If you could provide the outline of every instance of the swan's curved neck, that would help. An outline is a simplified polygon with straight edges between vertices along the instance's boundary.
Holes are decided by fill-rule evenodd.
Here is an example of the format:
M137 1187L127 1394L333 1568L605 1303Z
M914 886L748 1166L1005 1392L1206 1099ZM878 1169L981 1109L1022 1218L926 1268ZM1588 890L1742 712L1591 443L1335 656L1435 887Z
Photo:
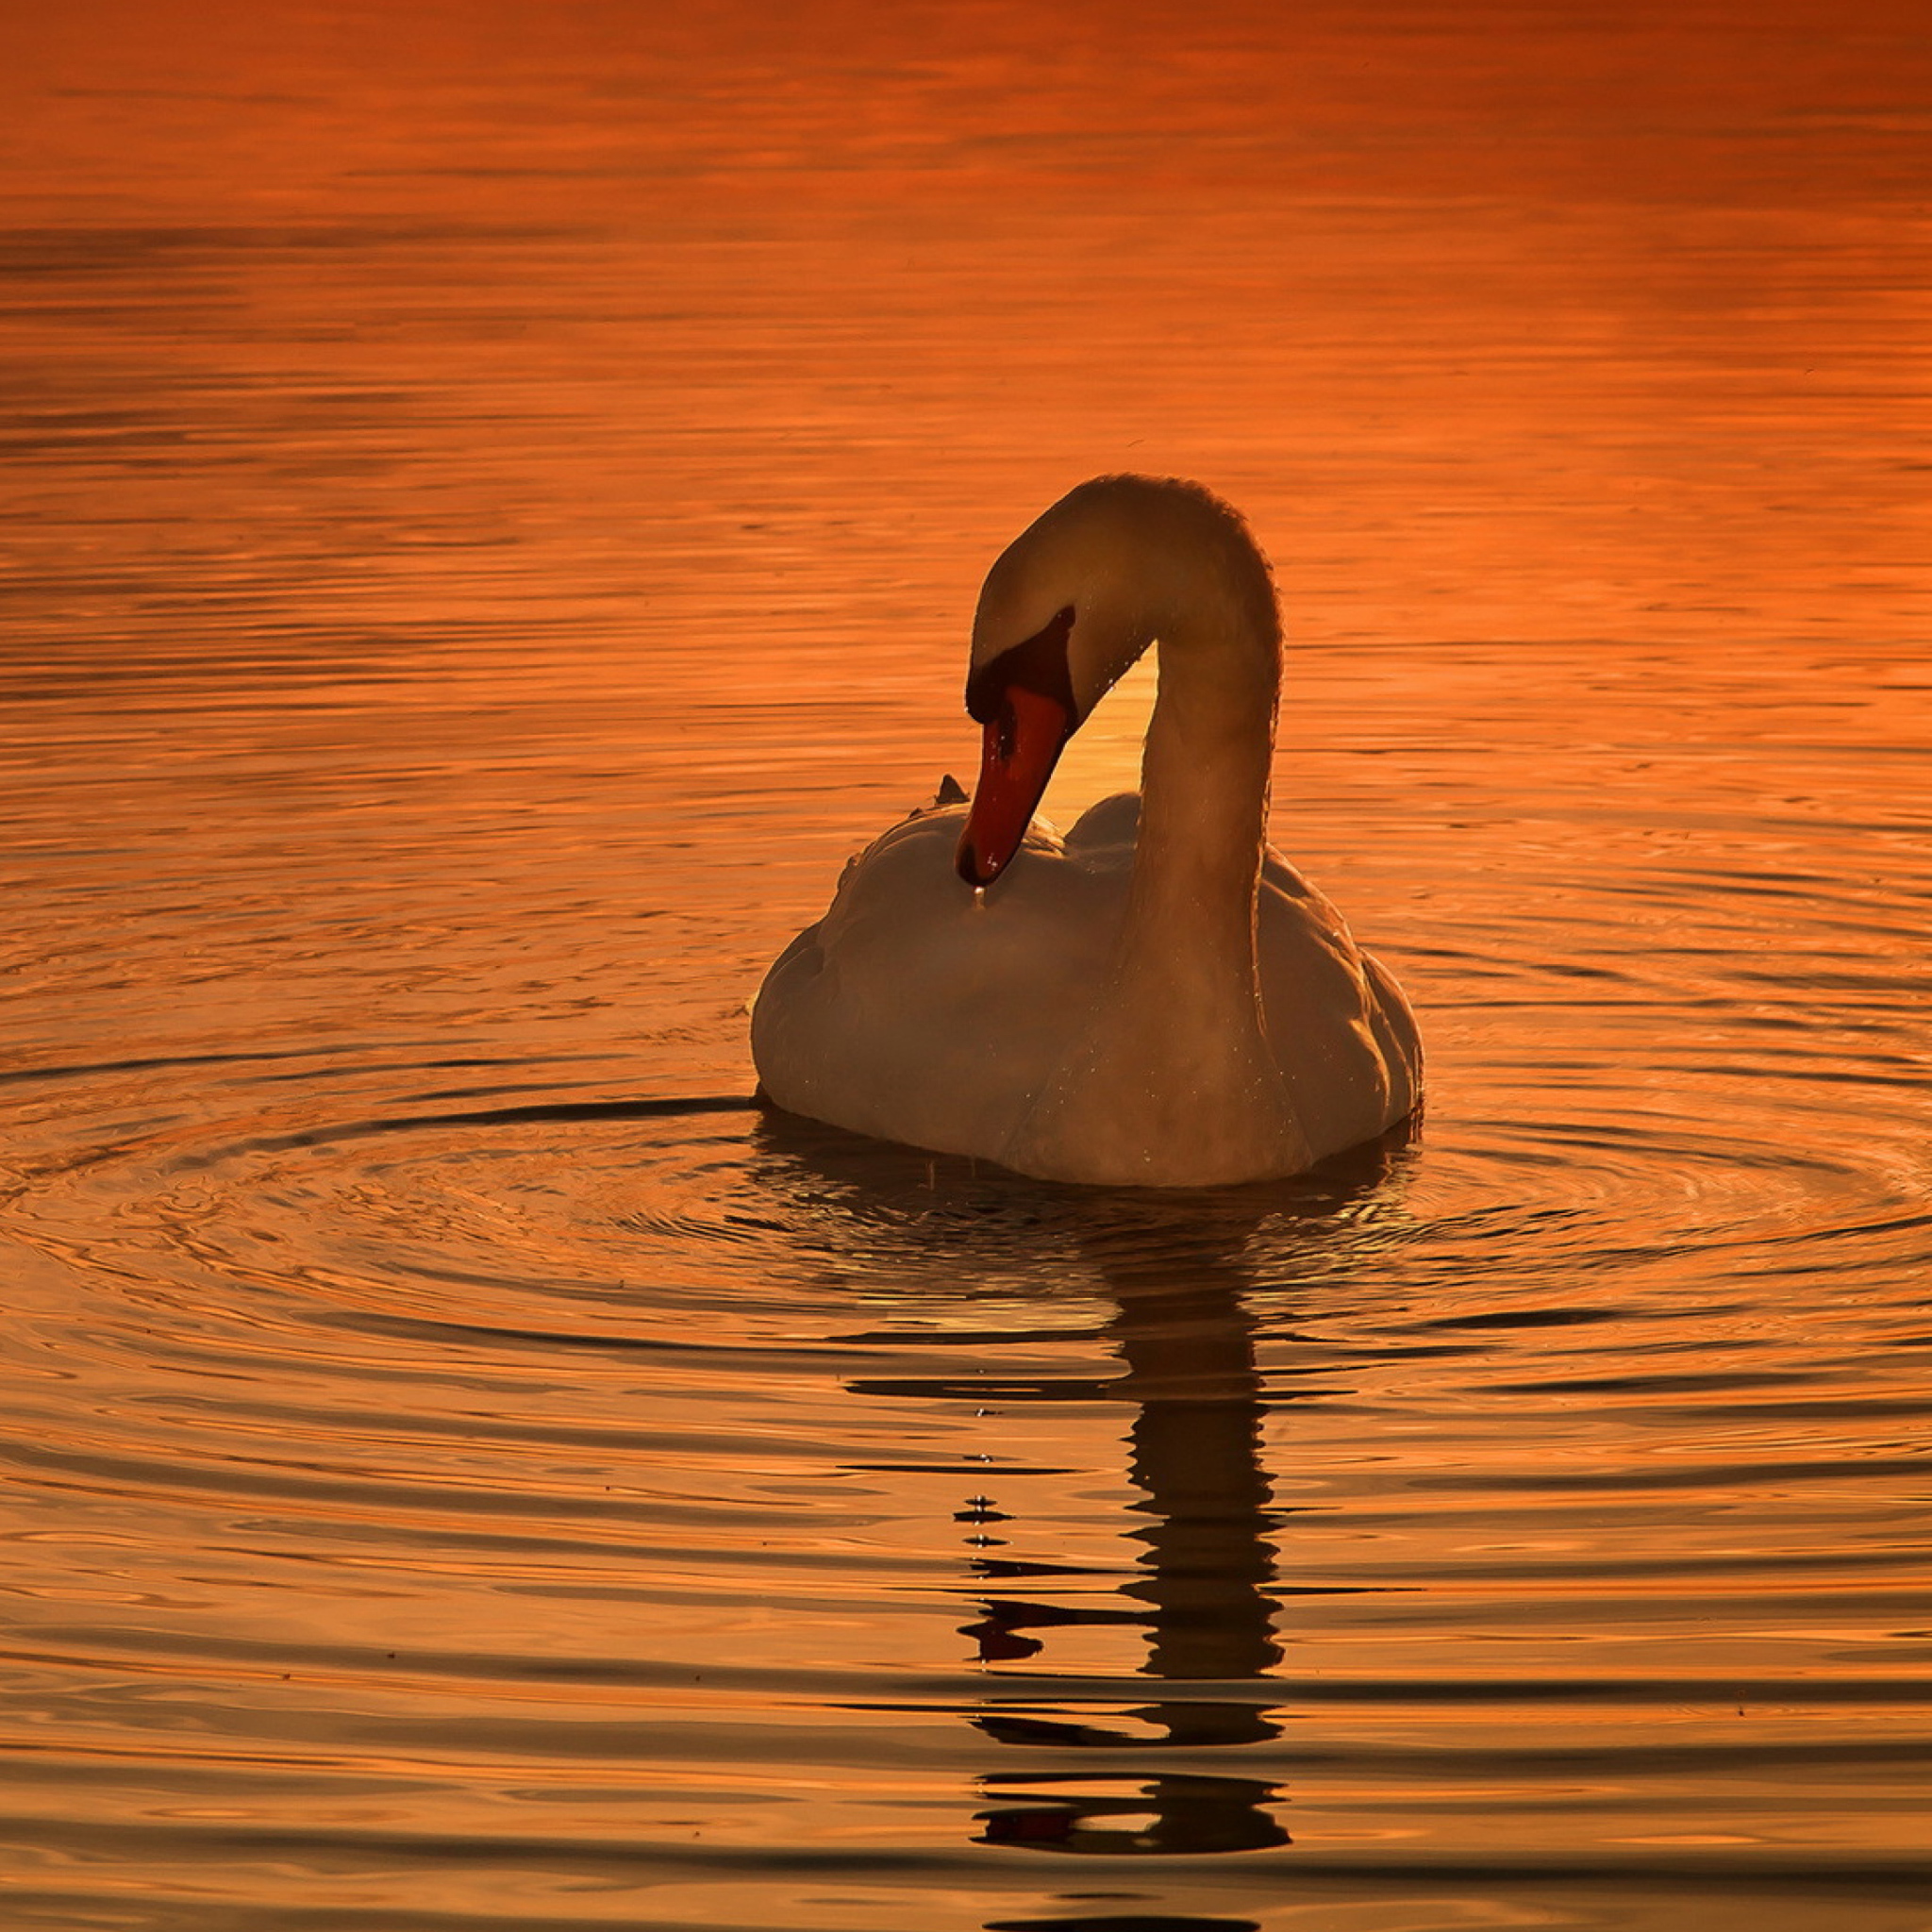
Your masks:
M1307 1164L1307 1143L1269 1049L1257 974L1256 918L1279 666L1279 637L1270 596L1266 622L1202 615L1167 624L1160 639L1159 691L1144 751L1142 797L1134 872L1116 961L1080 1044L1041 1095L1013 1143L1024 1171L1133 1182L1158 1165L1173 1182L1224 1182Z
M1255 1005L1255 901L1264 837L1280 665L1280 638L1270 597L1264 610L1252 600L1205 607L1169 622L1158 642L1158 694L1144 746L1139 842L1121 958L1124 972L1135 979L1161 970L1184 982L1191 1010L1221 1024L1229 999Z
M1011 1163L1029 1173L1134 1182L1158 1170L1170 1183L1218 1182L1292 1171L1308 1160L1308 1142L1269 1045L1258 978L1256 920L1281 657L1280 625L1266 564L1237 519L1191 491L1122 480L1103 488L1140 515L1132 585L1118 622L1125 637L1158 641L1160 684L1143 754L1141 802L1134 870L1116 957L1080 1039L1014 1133Z

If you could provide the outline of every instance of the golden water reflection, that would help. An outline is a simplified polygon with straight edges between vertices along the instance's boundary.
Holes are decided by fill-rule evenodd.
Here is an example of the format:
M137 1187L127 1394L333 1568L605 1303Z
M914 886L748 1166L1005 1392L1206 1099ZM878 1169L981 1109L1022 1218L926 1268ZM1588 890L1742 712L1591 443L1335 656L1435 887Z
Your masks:
M1249 1851L1292 1842L1280 1814L1288 1797L1277 1777L1241 1776L1238 1761L1209 1770L1213 1753L1279 1739L1283 1688L1269 1681L1282 1660L1276 1511L1262 1457L1264 1417L1294 1397L1268 1392L1257 1361L1254 1271L1244 1257L1257 1232L1299 1213L1317 1250L1326 1245L1329 1217L1388 1190L1396 1156L1415 1133L1408 1124L1304 1181L1301 1209L1277 1188L1230 1193L1205 1213L1186 1200L1056 1189L1081 1262L1080 1294L1105 1293L1113 1310L1093 1337L1115 1355L1115 1368L1041 1378L990 1369L979 1375L854 1380L854 1393L946 1405L969 1399L993 1412L1030 1402L1120 1407L1128 1415L1122 1437L1141 1553L1135 1570L1067 1603L1028 1595L1029 1578L1063 1591L1079 1577L1065 1562L1028 1560L1029 1528L985 1493L959 1508L979 1598L962 1634L989 1676L987 1700L969 1713L975 1729L1014 1751L1053 1754L1041 1769L1000 1765L981 1774L980 1842L1032 1850L1128 1856ZM765 1146L824 1177L835 1197L891 1172L869 1147L831 1130L772 1114L759 1130ZM1139 1672L1155 1682L1146 1702L1123 1701L1119 1678L1091 1680L1053 1668L1056 1634L1098 1628L1142 1634L1146 1648ZM973 1188L969 1163L932 1162L933 1187Z
M1594 13L1523 0L926 5L104 0L15 14L0 75L0 456L6 462L0 1200L10 1319L0 1326L0 1603L9 1663L0 1918L225 1932L346 1913L373 1925L924 1927L1580 1924L1917 1932L1924 1914L1924 1310L1932 1176L1924 967L1932 890L1926 32L1921 0L1643 0ZM958 694L972 596L990 558L1073 481L1116 468L1196 475L1243 508L1275 560L1292 641L1273 826L1416 998L1434 1080L1427 1135L1365 1191L1158 1219L796 1147L752 1123L742 1004L854 850L973 754ZM1133 779L1132 691L1075 746L1059 811Z
M991 1703L974 1722L1002 1744L1137 1754L1253 1744L1280 1735L1261 1681L1283 1657L1274 1631L1275 1549L1270 1539L1269 1483L1260 1462L1262 1389L1240 1267L1224 1250L1189 1257L1163 1254L1158 1268L1101 1267L1119 1311L1106 1332L1126 1372L1095 1383L1092 1399L1131 1405L1129 1476L1142 1493L1141 1574L1120 1587L1121 1608L1074 1612L1005 1594L986 1601L982 1622L968 1627L988 1665L1038 1653L1057 1626L1085 1616L1143 1624L1149 1646L1142 1671L1157 1682L1152 1700L1121 1712L1128 1729L1095 1719L1047 1718ZM1249 1850L1291 1841L1277 1813L1285 1795L1273 1781L1198 1772L1110 1770L1100 1774L994 1772L984 1781L994 1808L981 1815L986 1842L1074 1852L1197 1853ZM974 1565L991 1581L1020 1583L1026 1567L980 1558ZM1221 1696L1189 1695L1189 1687L1219 1688ZM1009 1381L1001 1399L1022 1399Z

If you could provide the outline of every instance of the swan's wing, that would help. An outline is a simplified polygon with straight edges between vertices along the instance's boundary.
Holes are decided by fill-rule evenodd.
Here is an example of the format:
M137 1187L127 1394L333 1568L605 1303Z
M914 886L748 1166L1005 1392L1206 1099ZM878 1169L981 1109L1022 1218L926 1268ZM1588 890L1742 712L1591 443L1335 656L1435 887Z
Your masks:
M1270 849L1265 855L1257 908L1257 947L1268 1031L1278 1067L1314 1147L1332 1152L1372 1138L1411 1112L1420 1091L1420 1050L1413 1015L1388 971L1360 949L1340 909L1293 867Z
M787 948L768 975L753 1009L753 1050L761 1083L779 1106L867 1134L935 1148L984 1153L1003 1145L1020 1113L1064 1055L1068 1032L1082 1022L1117 938L1123 900L1119 879L1069 859L1052 829L1036 821L1020 858L991 891L977 894L956 874L953 856L964 815L958 808L924 812L891 828L848 866L825 917Z
M1110 862L1130 864L1138 837L1141 797L1137 792L1119 792L1097 802L1083 813L1065 837L1068 852L1079 854L1091 863L1101 860L1104 854Z
M1407 1118L1421 1101L1423 1087L1423 1055L1419 1027L1409 1003L1393 977L1375 957L1365 952L1361 957L1372 996L1371 1022L1390 1080L1391 1121Z

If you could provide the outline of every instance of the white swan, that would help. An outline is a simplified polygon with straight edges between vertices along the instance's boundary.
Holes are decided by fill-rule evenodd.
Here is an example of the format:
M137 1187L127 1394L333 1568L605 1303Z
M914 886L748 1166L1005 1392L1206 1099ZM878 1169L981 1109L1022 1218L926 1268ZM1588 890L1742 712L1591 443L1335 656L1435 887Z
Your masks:
M754 1004L751 1046L764 1093L779 1108L881 1139L989 1158L1031 1176L1078 1182L1188 1187L1285 1175L1376 1135L1410 1114L1420 1095L1421 1048L1409 1006L1385 969L1357 948L1339 913L1263 842L1282 639L1269 568L1238 513L1202 489L1183 482L1118 475L1083 484L1041 516L994 563L974 620L966 708L985 727L983 766L970 811L942 799L886 833L847 866L829 910L775 960ZM1107 690L1157 638L1159 691L1145 741L1141 794L1112 797L1088 810L1064 840L1032 815L1061 749Z

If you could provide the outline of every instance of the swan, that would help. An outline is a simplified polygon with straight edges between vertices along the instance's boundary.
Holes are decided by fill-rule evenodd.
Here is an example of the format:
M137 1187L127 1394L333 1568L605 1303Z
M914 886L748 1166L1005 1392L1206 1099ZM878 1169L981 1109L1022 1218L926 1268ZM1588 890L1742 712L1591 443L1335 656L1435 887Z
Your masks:
M1281 662L1281 629L1270 568L1240 514L1198 484L1120 475L1083 483L1041 515L993 563L974 621L965 708L984 728L983 760L971 805L954 785L848 862L829 909L772 965L752 1008L752 1052L763 1095L777 1108L882 1140L984 1158L1042 1180L1191 1188L1285 1176L1376 1136L1410 1114L1420 1099L1421 1050L1413 1012L1389 972L1357 946L1335 908L1264 842ZM1158 640L1158 696L1144 742L1141 792L1102 800L1062 836L1033 814L1062 749L1107 691Z

